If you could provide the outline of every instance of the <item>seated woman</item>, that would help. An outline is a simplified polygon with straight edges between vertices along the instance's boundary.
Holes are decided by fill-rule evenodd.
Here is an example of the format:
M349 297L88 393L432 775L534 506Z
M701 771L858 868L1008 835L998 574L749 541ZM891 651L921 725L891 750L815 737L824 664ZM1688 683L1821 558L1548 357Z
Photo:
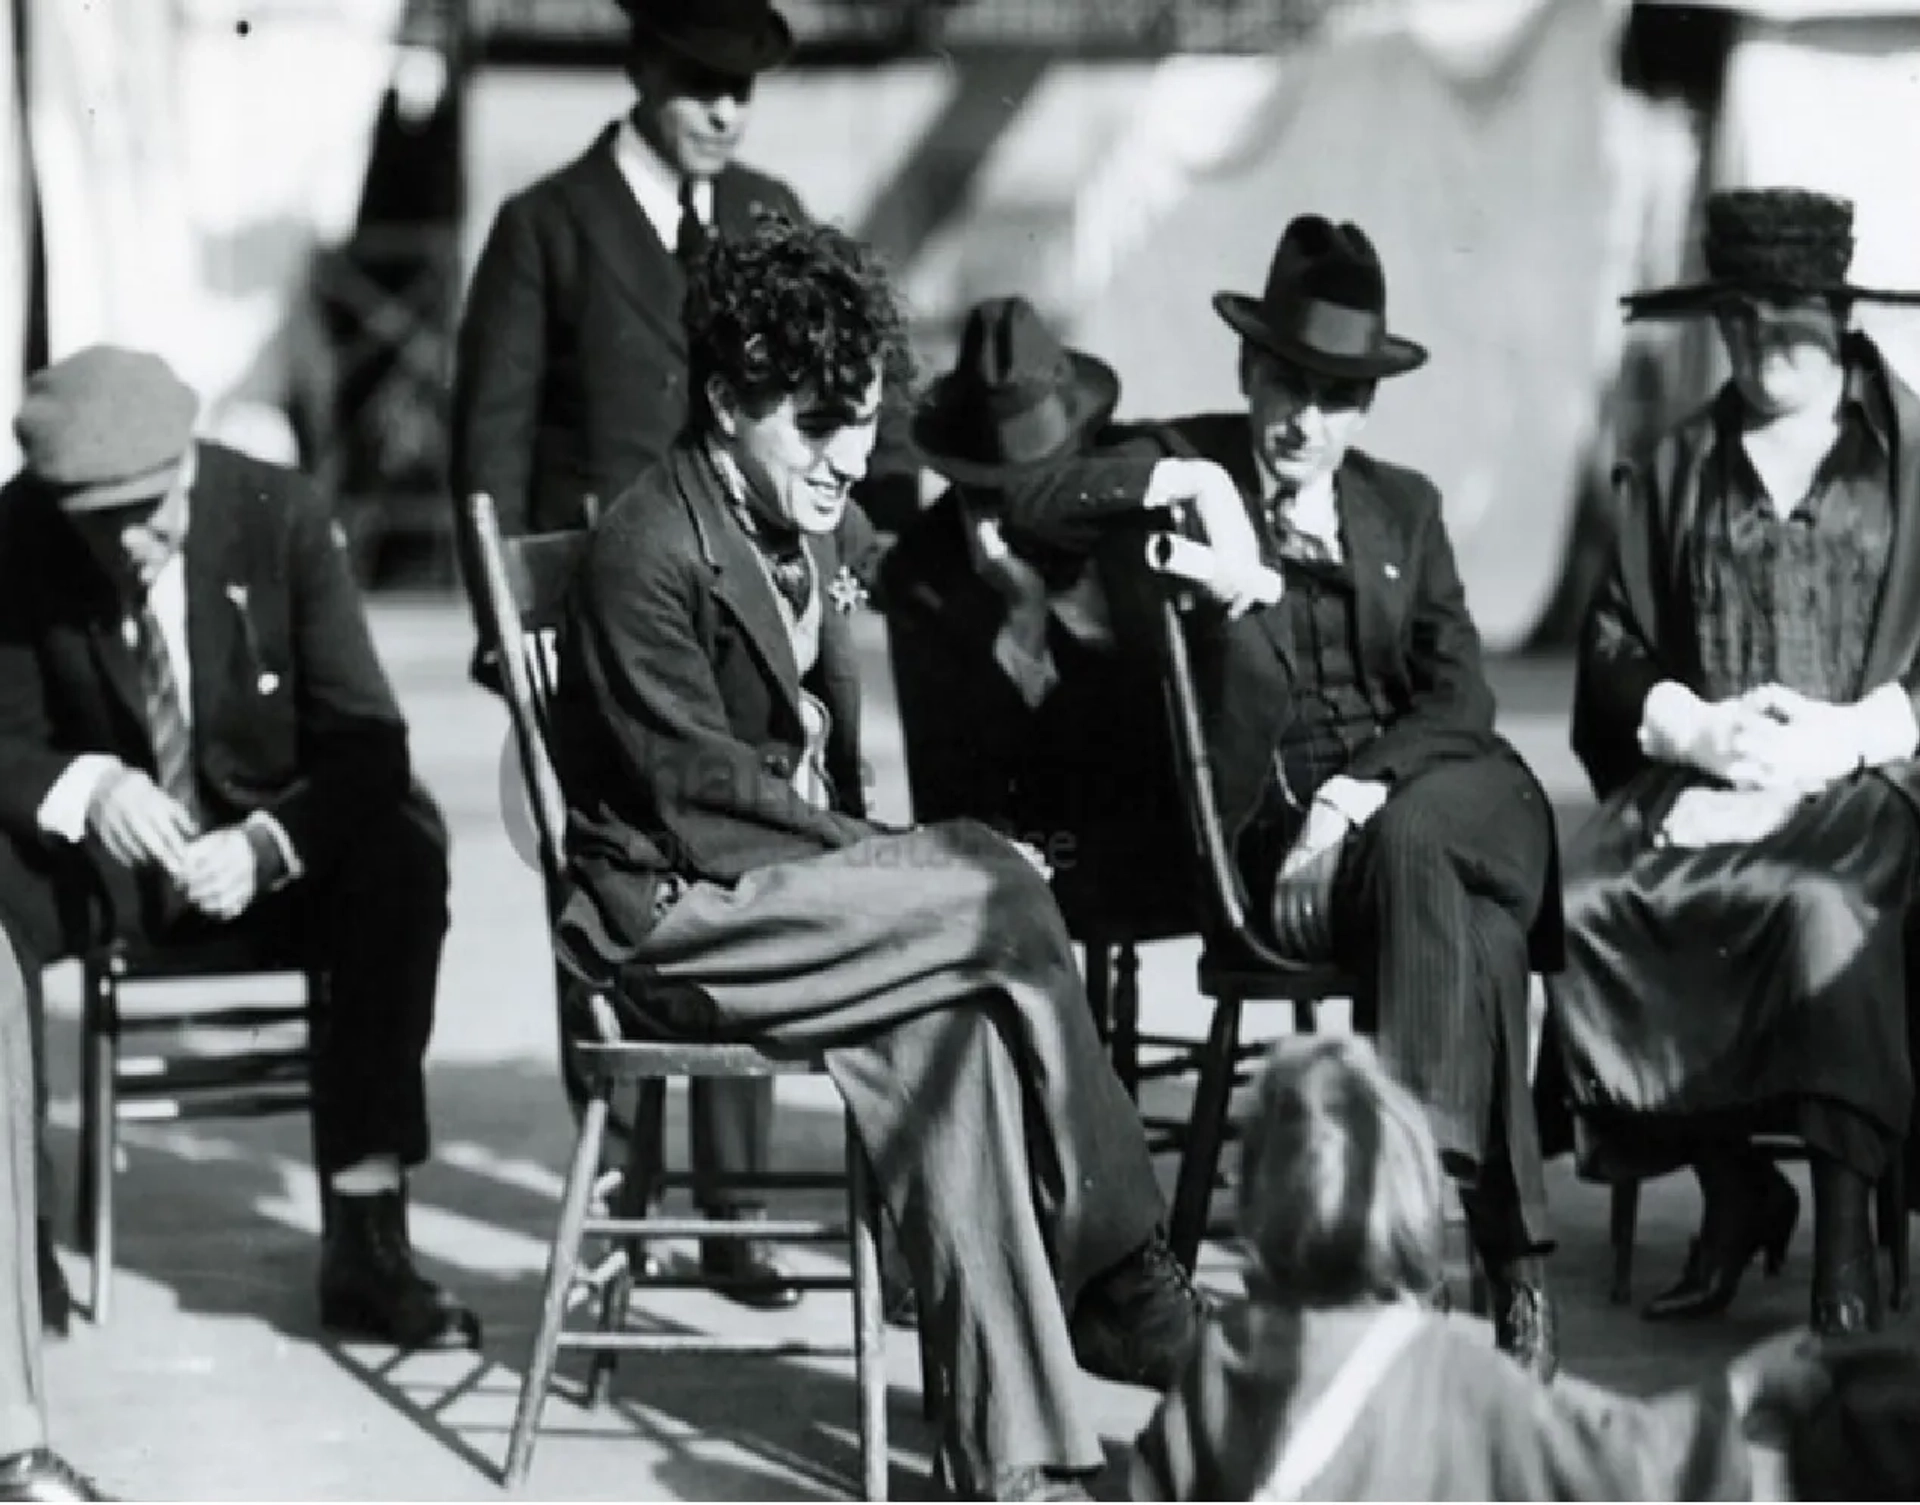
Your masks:
M1747 1431L1787 1432L1819 1404L1828 1378L1802 1333L1771 1340L1738 1359L1723 1379L1649 1402L1630 1401L1563 1375L1551 1388L1488 1346L1472 1321L1425 1309L1441 1278L1441 1163L1421 1105L1384 1070L1370 1043L1355 1037L1294 1037L1278 1045L1256 1088L1240 1182L1240 1224L1251 1255L1247 1303L1208 1325L1197 1351L1137 1443L1130 1479L1131 1498L1170 1500L1324 1499L1483 1500L1748 1498L1756 1478L1778 1478L1778 1466L1756 1472Z
M1629 298L1635 316L1715 315L1733 375L1710 404L1663 439L1647 465L1621 468L1618 552L1583 633L1572 738L1604 804L1566 851L1567 968L1549 990L1584 1171L1599 1176L1652 1173L1690 1162L1703 1188L1704 1220L1680 1280L1647 1308L1649 1318L1696 1317L1724 1310L1757 1253L1778 1265L1798 1216L1795 1192L1749 1145L1755 1128L1791 1129L1809 1145L1815 1204L1813 1325L1830 1334L1876 1327L1881 1309L1866 1211L1869 1188L1900 1148L1912 1108L1903 927L1920 854L1914 691L1920 671L1920 403L1865 336L1846 328L1853 300L1906 297L1849 287L1852 206L1824 195L1785 189L1718 193L1707 204L1707 284Z

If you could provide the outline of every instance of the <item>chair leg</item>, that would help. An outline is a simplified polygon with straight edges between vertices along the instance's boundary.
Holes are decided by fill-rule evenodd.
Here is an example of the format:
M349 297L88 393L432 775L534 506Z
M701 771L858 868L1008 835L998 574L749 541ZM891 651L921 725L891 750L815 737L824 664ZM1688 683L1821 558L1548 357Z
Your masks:
M1084 986L1089 1007L1102 1042L1111 1044L1114 1024L1111 1009L1111 955L1104 941L1087 939L1082 941Z
M1140 1012L1139 961L1136 943L1130 938L1122 941L1115 956L1112 1005L1113 1013L1113 1043L1111 1053L1129 1096L1137 1101L1140 1087Z
M83 1113L91 1125L85 1181L88 1205L83 1217L85 1240L91 1255L90 1282L90 1318L96 1326L104 1325L110 1317L115 1247L114 1188L117 1141L117 1065L118 1043L117 983L109 967L89 961L86 967L86 1069L89 1097Z
M1613 1265L1609 1300L1616 1305L1625 1305L1631 1301L1632 1268L1637 1231L1640 1185L1637 1180L1622 1180L1614 1183L1611 1190L1610 1231Z
M863 1499L885 1502L888 1495L887 1383L885 1318L880 1269L881 1209L864 1151L849 1114L846 1123L848 1219L851 1250L857 1388L860 1402L859 1429Z
M1877 1218L1880 1240L1888 1255L1891 1275L1889 1297L1890 1309L1897 1312L1906 1310L1910 1294L1910 1217L1907 1202L1906 1169L1903 1157L1904 1146L1895 1146L1891 1162L1877 1189Z
M1186 1145L1180 1163L1169 1232L1171 1251L1192 1272L1206 1228L1218 1159L1229 1111L1243 1002L1236 994L1216 998L1209 1036L1200 1067Z
M515 1412L503 1480L510 1489L525 1481L539 1420L556 1365L566 1314L566 1299L576 1271L590 1197L598 1174L599 1160L609 1109L609 1086L597 1082L584 1113L548 1259L541 1314Z
M595 1331L603 1335L623 1330L626 1324L634 1278L634 1262L638 1241L627 1241L620 1249L620 1261L601 1293ZM617 1349L591 1351L583 1404L589 1410L597 1408L603 1401L619 1359ZM604 1209L610 1214L623 1217L634 1215L625 1192L631 1178L622 1173Z

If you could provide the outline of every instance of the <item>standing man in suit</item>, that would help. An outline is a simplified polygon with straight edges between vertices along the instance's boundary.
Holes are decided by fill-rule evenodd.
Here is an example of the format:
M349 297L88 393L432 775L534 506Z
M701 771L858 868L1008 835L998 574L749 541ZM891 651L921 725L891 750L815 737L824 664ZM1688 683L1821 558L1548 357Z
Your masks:
M746 233L764 212L805 219L799 200L786 184L734 161L750 116L756 77L785 60L794 45L790 27L769 0L620 0L633 25L626 69L639 97L630 113L605 129L585 154L506 201L493 224L470 286L455 355L451 469L454 500L482 491L493 497L505 536L579 528L667 452L689 415L687 345L681 317L688 272L712 237ZM694 1086L690 1108L696 1177L738 1175L766 1165L774 1110L768 1082L702 1082ZM768 1247L728 1241L702 1248L702 1262L715 1274L754 1277L732 1289L757 1305L790 1306L800 1292L757 1278L776 1268ZM697 1186L696 1198L711 1217L751 1216L758 1210ZM488 684L496 673L480 652L475 677Z
M313 1022L313 1128L326 1216L318 1295L324 1325L409 1347L478 1346L476 1316L414 1267L408 1243L404 1171L428 1154L424 1068L447 913L447 837L438 809L412 780L405 723L377 658L340 538L318 496L295 474L191 437L198 399L157 356L95 346L35 374L15 423L25 466L0 492L0 918L27 974L112 938L163 942L232 926L271 955L298 952L326 971L331 984Z
M1392 1070L1425 1102L1447 1168L1460 1183L1472 1234L1490 1275L1499 1345L1545 1375L1555 1366L1553 1321L1541 1262L1550 1245L1538 1131L1528 1084L1529 965L1557 971L1563 947L1554 829L1546 796L1522 761L1494 732L1494 706L1433 484L1419 474L1356 450L1379 381L1417 369L1427 352L1387 330L1385 271L1361 229L1309 214L1292 221L1278 245L1262 297L1223 291L1213 306L1240 339L1239 374L1249 411L1183 418L1128 434L1120 451L1039 477L1008 503L1018 525L1061 544L1089 547L1112 520L1137 513L1157 455L1182 452L1218 462L1237 482L1266 562L1284 575L1285 599L1234 620L1216 612L1195 615L1193 652L1222 817L1255 913L1268 919L1268 939L1292 955L1336 960L1362 983L1361 1011Z
M48 1448L42 1379L40 1298L35 1241L35 1054L27 981L4 934L0 932L0 1209L9 1221L0 1233L0 1501L105 1499L95 1485Z
M831 228L773 223L710 250L689 293L688 320L698 417L682 443L617 500L593 532L561 634L553 745L569 812L572 891L555 931L563 965L609 999L630 1031L821 1052L882 1187L914 1285L925 1348L946 1379L939 1446L961 1498L1078 1499L1104 1455L1078 1394L1080 1365L1120 1382L1164 1387L1190 1349L1203 1305L1160 1234L1164 1208L1138 1119L1098 1040L1067 935L1034 861L975 822L888 831L863 815L858 660L846 616L859 599L842 547L860 528L848 499L873 447L884 371L900 359L901 320L886 278L855 242Z

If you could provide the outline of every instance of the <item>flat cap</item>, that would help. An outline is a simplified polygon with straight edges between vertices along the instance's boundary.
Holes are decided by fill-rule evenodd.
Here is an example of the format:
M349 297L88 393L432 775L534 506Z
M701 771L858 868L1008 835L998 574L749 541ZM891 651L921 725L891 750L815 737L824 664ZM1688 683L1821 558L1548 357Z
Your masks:
M172 488L190 444L199 398L158 355L98 344L44 368L29 378L14 426L28 472L54 491L62 511L99 510L159 496Z

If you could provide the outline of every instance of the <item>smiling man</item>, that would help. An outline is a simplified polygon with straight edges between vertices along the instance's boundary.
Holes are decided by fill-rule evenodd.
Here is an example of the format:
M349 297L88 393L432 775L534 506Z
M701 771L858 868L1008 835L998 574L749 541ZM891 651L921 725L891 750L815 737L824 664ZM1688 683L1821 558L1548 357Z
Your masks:
M1105 1058L1059 913L1034 862L982 826L963 822L892 832L863 817L858 684L843 560L860 547L866 523L847 500L872 451L882 379L900 360L901 322L888 284L864 251L839 231L772 222L748 238L715 243L695 273L685 315L698 408L688 436L616 502L594 531L562 632L554 748L569 810L573 892L557 929L564 964L610 996L633 1033L743 1040L822 1053L884 1191L915 1286L927 1352L946 1377L939 1447L964 1498L1078 1498L1104 1455L1079 1390L1076 1362L1114 1380L1164 1388L1197 1335L1200 1302L1159 1232L1164 1210L1136 1113Z

